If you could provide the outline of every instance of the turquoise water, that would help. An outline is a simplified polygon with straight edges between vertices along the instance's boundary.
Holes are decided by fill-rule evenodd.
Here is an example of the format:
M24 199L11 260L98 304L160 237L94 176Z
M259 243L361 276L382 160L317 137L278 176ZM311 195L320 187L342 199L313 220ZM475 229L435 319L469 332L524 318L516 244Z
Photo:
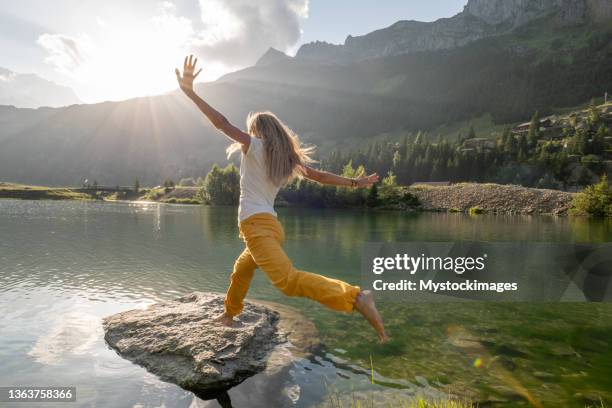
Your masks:
M204 401L126 361L104 344L101 317L196 290L224 292L234 260L244 246L237 236L236 209L148 204L0 200L0 386L45 385L77 386L78 406L115 407L131 406L218 407L217 401ZM309 360L303 360L272 378L263 373L228 391L234 406L328 406L330 395L340 398L405 399L415 395L435 396L450 394L481 402L497 402L504 406L585 406L599 398L612 402L612 307L606 304L467 304L413 305L382 302L380 306L393 340L388 346L378 346L370 329L356 316L336 314L304 299L286 298L267 282L262 273L257 273L248 296L299 307L318 326L325 349ZM611 242L612 228L609 222L577 218L505 216L468 216L461 214L412 214L339 210L280 209L279 216L286 230L286 250L298 267L358 284L360 279L360 251L366 241L442 241L465 240L502 241ZM377 385L370 384L370 356L376 371Z

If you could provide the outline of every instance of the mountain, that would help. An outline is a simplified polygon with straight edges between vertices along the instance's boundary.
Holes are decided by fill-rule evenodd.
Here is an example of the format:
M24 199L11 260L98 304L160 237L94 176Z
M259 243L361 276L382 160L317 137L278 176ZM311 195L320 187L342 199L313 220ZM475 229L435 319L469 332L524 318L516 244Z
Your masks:
M214 83L198 84L197 92L241 128L249 111L273 110L307 142L317 144L323 161L333 149L352 149L365 145L375 136L387 133L404 135L420 130L429 131L441 125L467 121L489 113L497 125L528 120L536 109L544 116L559 107L575 106L612 89L612 24L607 20L595 19L587 13L588 22L567 24L560 16L573 14L570 8L547 14L526 23L520 14L494 9L471 11L463 17L474 20L474 30L501 19L512 29L450 48L403 53L375 58L365 56L340 63L332 61L314 61L297 57L291 58L275 50L268 51L255 66L226 75ZM213 163L224 163L229 142L217 133L182 94L175 92L165 95L114 102L58 108L21 109L0 106L0 180L53 185L78 185L85 179L108 185L131 185L137 177L143 185L155 185L169 177L177 180L183 177L204 175ZM586 5L607 5L589 0ZM479 3L471 0L466 8ZM534 0L530 4L539 4L546 1Z
M348 36L343 45L336 45L323 42L316 42L303 45L296 54L297 59L314 62L335 63L346 63L351 61L401 55L416 52L448 49L462 46L480 39L508 33L533 21L551 16L558 28L574 26L590 22L602 22L612 18L612 2L608 0L469 0L463 11L451 18L445 18L429 23L414 21L399 21L391 26L362 36Z
M284 62L289 61L291 58L284 53L273 48L269 48L269 49L263 56L259 58L255 65L258 66L266 66L278 64Z
M13 72L5 68L0 67L0 105L12 105L17 107L32 108L43 106L57 107L80 103L81 102L72 89L54 83L44 79L34 74L21 74Z

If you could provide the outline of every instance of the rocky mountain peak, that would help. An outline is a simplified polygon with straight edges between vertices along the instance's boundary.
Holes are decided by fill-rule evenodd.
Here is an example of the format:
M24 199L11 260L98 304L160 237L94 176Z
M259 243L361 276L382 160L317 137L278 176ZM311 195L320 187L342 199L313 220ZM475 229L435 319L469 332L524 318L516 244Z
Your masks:
M474 41L494 35L504 34L516 28L541 18L554 17L558 26L569 26L594 21L605 21L612 18L612 0L469 0L462 12L450 18L444 18L429 23L413 21L399 21L389 27L360 36L348 36L344 44L336 45L319 42L302 45L296 55L297 59L329 63L341 63L360 60L406 54L414 52L447 49L462 46Z
M292 59L284 53L274 48L270 47L262 57L256 62L256 66L266 66L276 64L283 61Z

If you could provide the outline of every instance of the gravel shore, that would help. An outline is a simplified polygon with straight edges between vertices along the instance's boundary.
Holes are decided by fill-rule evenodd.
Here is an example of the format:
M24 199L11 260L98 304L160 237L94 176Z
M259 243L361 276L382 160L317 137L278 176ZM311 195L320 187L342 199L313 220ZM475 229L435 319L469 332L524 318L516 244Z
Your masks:
M513 185L501 185L489 183L485 184L475 183L459 183L447 186L434 186L420 185L408 187L408 191L416 195L421 203L422 209L433 211L468 211L472 208L478 208L486 212L524 214L547 214L564 215L571 207L573 193L554 190L529 188Z

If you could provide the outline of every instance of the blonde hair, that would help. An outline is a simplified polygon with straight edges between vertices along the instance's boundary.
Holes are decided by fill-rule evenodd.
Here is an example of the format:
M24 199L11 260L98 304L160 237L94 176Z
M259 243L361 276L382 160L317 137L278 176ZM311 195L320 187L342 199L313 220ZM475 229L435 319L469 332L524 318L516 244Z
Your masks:
M315 161L310 157L314 151L314 147L303 146L296 134L271 112L262 112L250 113L247 118L247 130L250 135L261 139L263 144L266 170L269 179L275 184L279 186L284 184L296 177L301 178L305 171L304 166ZM241 149L240 143L233 143L227 150L228 156Z

